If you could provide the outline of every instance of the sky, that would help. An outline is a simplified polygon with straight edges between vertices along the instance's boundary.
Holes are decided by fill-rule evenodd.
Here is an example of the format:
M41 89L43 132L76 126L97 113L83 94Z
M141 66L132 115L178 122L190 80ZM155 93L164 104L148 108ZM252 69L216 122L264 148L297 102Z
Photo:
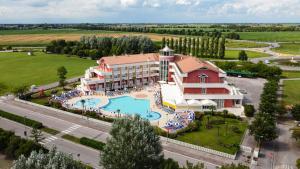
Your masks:
M0 23L280 23L300 23L300 0L0 0Z

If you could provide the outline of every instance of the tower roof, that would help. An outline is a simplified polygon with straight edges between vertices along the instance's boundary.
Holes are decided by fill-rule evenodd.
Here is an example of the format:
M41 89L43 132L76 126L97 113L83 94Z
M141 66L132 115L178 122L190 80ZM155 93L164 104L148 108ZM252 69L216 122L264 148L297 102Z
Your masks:
M168 52L173 51L175 51L171 49L167 46L164 47L164 48L159 51Z

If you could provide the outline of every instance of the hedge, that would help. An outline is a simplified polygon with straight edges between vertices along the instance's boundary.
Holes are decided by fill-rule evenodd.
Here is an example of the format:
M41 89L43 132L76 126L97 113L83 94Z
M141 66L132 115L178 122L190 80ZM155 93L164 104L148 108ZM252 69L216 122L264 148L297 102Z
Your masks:
M20 116L6 112L0 110L0 116L7 119L17 122L30 127L34 127L39 129L43 128L43 124L40 122L33 120Z
M85 137L81 137L83 138L80 138L80 144L85 145L98 150L103 150L104 146L105 148L105 143L91 139Z

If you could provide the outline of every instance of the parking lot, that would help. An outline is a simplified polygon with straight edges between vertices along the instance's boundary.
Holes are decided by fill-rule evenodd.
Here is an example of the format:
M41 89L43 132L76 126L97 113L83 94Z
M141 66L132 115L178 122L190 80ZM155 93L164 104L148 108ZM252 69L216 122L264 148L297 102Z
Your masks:
M244 101L244 103L249 104L253 104L257 110L260 100L260 96L263 90L264 84L266 81L265 79L259 78L254 79L248 78L229 77L227 77L227 79L228 83L232 83L237 87L242 90L245 91L244 96L245 96Z

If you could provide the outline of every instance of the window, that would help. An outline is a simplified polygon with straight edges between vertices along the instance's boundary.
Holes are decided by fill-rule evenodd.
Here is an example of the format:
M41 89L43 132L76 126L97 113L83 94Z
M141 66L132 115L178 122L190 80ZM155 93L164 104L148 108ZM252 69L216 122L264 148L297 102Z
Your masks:
M208 76L204 74L202 74L198 77L200 77L200 82L202 83L206 83Z
M201 88L201 92L202 94L206 94L206 88Z

